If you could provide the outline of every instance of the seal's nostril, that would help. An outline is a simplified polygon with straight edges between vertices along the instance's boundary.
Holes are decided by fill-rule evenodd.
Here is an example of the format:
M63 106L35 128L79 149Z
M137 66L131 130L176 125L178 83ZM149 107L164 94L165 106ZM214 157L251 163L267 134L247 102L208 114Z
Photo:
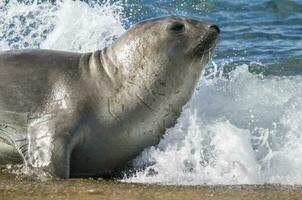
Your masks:
M216 25L212 25L211 24L210 29L214 29L218 32L216 33L220 33L220 28Z

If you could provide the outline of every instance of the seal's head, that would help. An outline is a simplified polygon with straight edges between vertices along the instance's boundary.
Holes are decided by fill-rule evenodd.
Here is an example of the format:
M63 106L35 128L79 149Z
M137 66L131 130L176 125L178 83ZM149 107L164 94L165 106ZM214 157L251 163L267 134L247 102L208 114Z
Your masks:
M220 30L216 25L194 19L183 17L173 16L154 19L141 22L135 25L124 34L113 44L105 52L109 60L105 63L112 63L114 66L123 71L125 82L129 80L134 84L147 86L152 89L153 94L160 94L168 96L182 104L190 97L201 73L202 69L207 62L211 51L216 43ZM113 72L110 76L114 78Z

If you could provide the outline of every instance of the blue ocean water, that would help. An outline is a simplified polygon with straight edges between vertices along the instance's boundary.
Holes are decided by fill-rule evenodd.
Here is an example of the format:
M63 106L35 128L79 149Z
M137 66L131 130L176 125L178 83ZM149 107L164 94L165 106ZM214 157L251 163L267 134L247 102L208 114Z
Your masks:
M265 64L266 68L255 65L251 66L251 70L257 73L265 72L265 74L282 75L292 75L301 74L302 36L302 0L293 1L283 0L255 0L247 1L207 0L206 1L198 0L188 1L184 0L148 1L146 0L139 3L136 1L128 1L126 13L126 18L132 23L141 20L164 15L179 15L190 16L215 22L221 27L222 31L220 43L217 49L216 54L215 61L219 63L230 62L231 68L235 65L251 62L259 62ZM130 12L132 8L136 12ZM283 64L287 64L286 68Z
M212 60L207 67L192 98L185 107L175 127L168 130L158 146L148 148L133 162L133 174L125 176L124 181L137 182L198 185L203 184L242 184L269 183L302 184L302 12L302 0L252 0L248 1L206 0L167 0L153 1L149 0L105 1L86 0L82 1L41 1L7 0L0 2L0 50L31 48L45 48L85 52L102 48L111 43L129 27L139 21L155 17L170 15L181 15L211 21L219 25L222 30L220 40Z

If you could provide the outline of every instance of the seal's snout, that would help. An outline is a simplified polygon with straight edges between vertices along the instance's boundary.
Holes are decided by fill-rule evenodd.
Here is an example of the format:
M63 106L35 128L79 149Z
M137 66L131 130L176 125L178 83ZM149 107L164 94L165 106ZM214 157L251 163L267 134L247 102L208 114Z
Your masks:
M217 25L213 24L209 24L211 25L208 25L208 30L203 37L207 40L210 40L207 42L212 42L216 40L218 37L220 33L220 29Z
M201 34L198 39L197 44L193 49L194 54L198 56L202 56L205 53L212 50L216 44L218 37L219 37L220 29L217 25L213 24L203 23L201 23Z
M220 33L220 29L217 25L213 24L211 25L210 25L209 29L218 33L219 34Z

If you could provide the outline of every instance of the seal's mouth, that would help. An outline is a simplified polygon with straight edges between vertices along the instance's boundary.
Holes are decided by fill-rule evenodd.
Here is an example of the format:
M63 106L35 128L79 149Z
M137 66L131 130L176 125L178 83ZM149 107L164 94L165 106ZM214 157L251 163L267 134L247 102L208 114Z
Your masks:
M201 37L197 43L197 45L192 49L191 50L193 54L193 55L202 56L206 53L207 53L213 50L216 45L220 31L220 30L217 25L212 25L209 29L207 33Z

